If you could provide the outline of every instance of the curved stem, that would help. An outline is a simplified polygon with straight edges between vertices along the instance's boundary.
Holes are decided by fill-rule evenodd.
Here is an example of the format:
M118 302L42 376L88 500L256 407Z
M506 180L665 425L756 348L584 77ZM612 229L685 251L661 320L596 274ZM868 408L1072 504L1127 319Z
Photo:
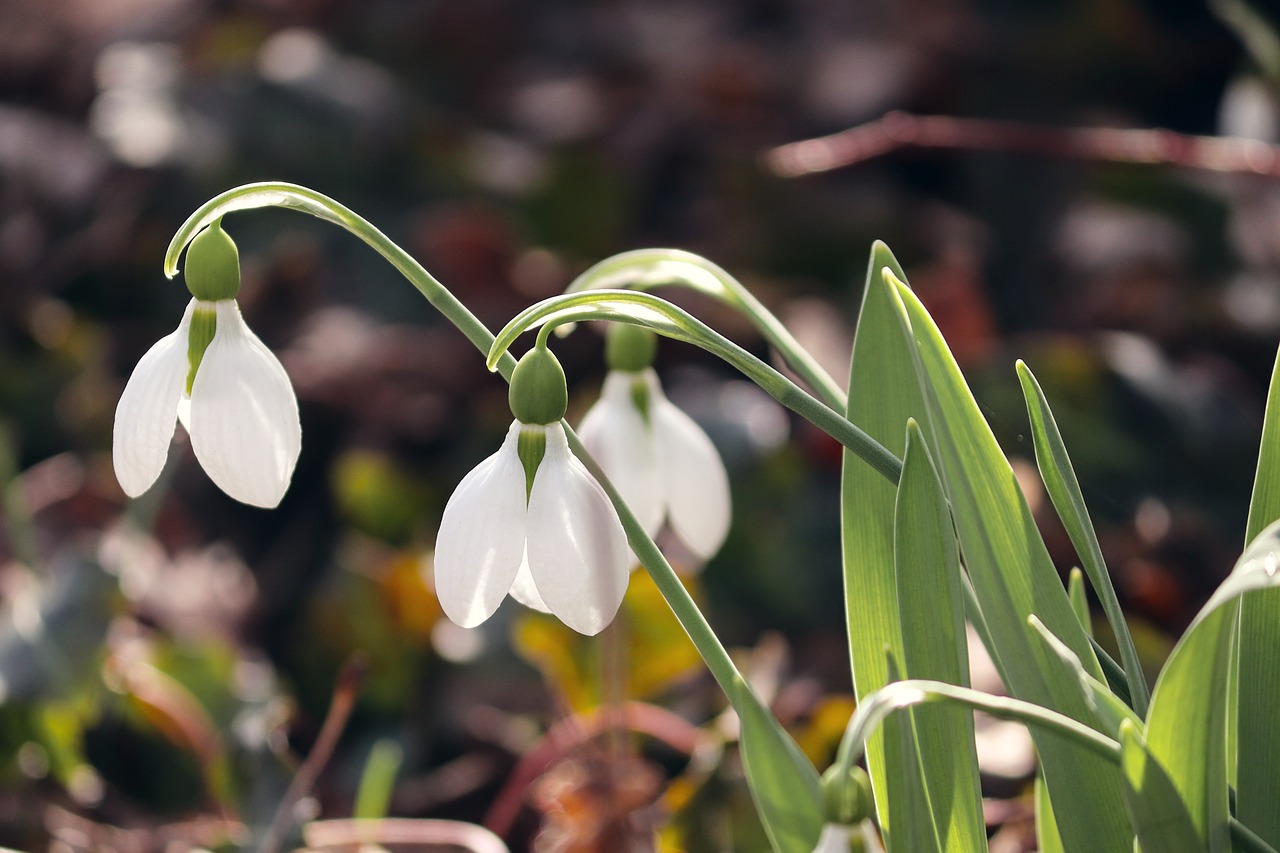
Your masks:
M906 680L891 683L863 698L846 728L838 750L837 761L844 770L850 771L860 756L866 739L881 722L894 711L936 701L953 701L1002 719L1010 720L1037 727L1069 739L1116 764L1120 762L1120 745L1117 741L1070 717L1036 704L1009 697L995 696L972 689L930 680Z
M509 357L506 350L520 334L540 324L539 337L545 336L549 326L593 320L607 320L634 324L668 337L693 344L719 357L740 371L776 400L833 437L892 483L898 481L902 463L898 457L838 412L805 391L781 373L675 305L649 293L635 291L598 289L548 298L523 310L500 331L487 359L492 370L501 358Z
M281 207L298 210L339 225L364 241L395 266L425 297L471 341L482 354L488 354L496 339L476 316L426 269L369 222L331 198L304 187L286 183L258 183L236 188L211 199L194 212L176 233L166 254L165 273L171 278L177 273L177 261L189 241L213 220L231 212L267 207ZM712 674L739 713L756 711L765 707L747 683L666 558L589 454L567 422L562 421L571 447L601 483L618 512L631 547L657 585ZM504 351L490 363L508 382L515 365L515 359ZM831 411L809 397L813 405L827 412ZM779 723L776 731L779 737L786 737ZM742 708L744 702L754 705L749 709Z
M647 288L679 284L709 295L733 307L746 316L791 367L830 408L842 413L846 406L846 396L842 389L778 319L739 281L718 265L696 254L674 249L642 249L619 254L598 263L577 277L566 290L566 294L596 288Z

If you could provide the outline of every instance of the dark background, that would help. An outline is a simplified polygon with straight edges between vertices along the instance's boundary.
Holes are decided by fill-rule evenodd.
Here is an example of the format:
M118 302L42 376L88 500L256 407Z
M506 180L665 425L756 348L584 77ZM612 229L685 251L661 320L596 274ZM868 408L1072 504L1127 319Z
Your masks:
M313 748L341 663L360 651L368 664L353 717L311 799L324 817L349 817L361 768L378 738L399 744L404 756L391 813L480 820L547 721L623 696L664 705L713 734L719 699L651 589L632 591L626 633L596 645L507 606L476 635L443 624L422 572L445 499L462 475L495 447L509 419L503 382L390 266L348 234L287 210L232 215L224 223L242 250L244 316L290 371L301 402L304 449L288 496L272 513L243 507L216 491L179 436L163 483L131 508L115 483L108 454L115 402L137 358L176 324L188 295L160 269L172 232L206 198L242 182L285 179L338 198L403 245L493 328L610 253L652 245L703 253L745 282L841 377L871 240L886 239L940 323L1009 455L1030 464L1029 495L1064 572L1075 556L1039 494L1012 360L1029 362L1053 403L1144 655L1154 667L1238 554L1280 318L1280 192L1267 178L979 151L904 151L828 174L785 180L762 165L768 147L873 120L889 110L1022 121L1050 127L1105 126L1275 137L1280 125L1277 31L1240 4L1125 0L1030 2L772 0L687 2L12 0L0 2L0 445L7 498L0 573L0 844L42 849L53 835L125 850L226 842L232 815L260 834L300 757ZM668 389L716 438L734 479L735 525L724 551L690 582L721 636L777 684L775 708L823 766L848 710L837 523L839 449L702 353L668 342L659 357ZM509 842L522 850L542 824L541 849L593 849L585 814L641 839L656 824L672 849L750 849L759 839L731 759L707 775L658 738L556 764L527 795ZM602 375L599 336L583 329L557 348L571 379L571 417L585 410ZM757 354L767 350L747 325L721 306L678 299ZM1018 779L993 784L993 794L1017 801ZM1026 841L1016 813L1007 822L1012 850Z

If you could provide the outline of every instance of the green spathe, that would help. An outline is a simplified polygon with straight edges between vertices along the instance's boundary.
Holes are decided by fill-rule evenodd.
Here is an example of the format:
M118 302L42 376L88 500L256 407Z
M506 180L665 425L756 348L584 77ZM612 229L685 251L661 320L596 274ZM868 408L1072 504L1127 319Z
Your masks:
M221 227L221 219L214 221L192 241L188 249L184 276L188 289L194 297L202 301L212 302L236 298L240 287L240 271L237 246Z
M847 768L838 762L827 770L822 777L823 818L825 822L851 826L860 823L872 815L873 803L870 779L862 768L855 766Z
M652 366L656 353L657 337L652 331L627 323L613 323L609 329L606 340L606 364L610 370L629 372L639 372Z
M566 377L558 359L540 342L519 360L511 378L509 397L510 407L515 418L522 423L543 425L558 422L564 417L568 402Z

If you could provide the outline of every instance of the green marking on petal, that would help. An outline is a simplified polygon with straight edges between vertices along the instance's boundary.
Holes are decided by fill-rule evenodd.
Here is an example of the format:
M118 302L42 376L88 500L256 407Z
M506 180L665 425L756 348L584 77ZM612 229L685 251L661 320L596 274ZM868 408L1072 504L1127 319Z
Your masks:
M517 451L525 472L526 488L526 503L530 496L536 472L546 453L546 428L541 426L522 426L518 436Z
M649 385L643 375L637 375L632 381L630 389L631 399L634 405L639 412L646 426L651 426L650 417L650 407L651 397Z
M205 352L212 341L216 330L216 310L213 304L200 301L196 306L192 313L188 342L188 357L189 367L186 380L186 395L190 395L198 368Z

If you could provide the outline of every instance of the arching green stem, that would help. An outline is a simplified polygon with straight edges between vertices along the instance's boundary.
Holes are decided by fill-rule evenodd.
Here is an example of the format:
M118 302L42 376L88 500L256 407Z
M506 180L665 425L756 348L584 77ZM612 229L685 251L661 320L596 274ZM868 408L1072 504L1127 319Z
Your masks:
M500 331L488 357L489 369L496 369L513 341L523 332L540 325L539 339L545 339L549 327L591 320L606 320L628 323L650 329L658 334L698 346L728 362L783 405L810 421L860 457L882 475L896 484L901 471L901 460L841 414L806 392L782 374L675 305L649 293L627 290L591 290L548 298L523 310Z
M680 250L655 248L630 251L613 256L596 264L577 277L565 291L571 293L592 289L614 289L631 288L644 290L662 286L681 285L709 295L733 307L746 316L791 367L830 408L843 413L846 406L845 395L841 388L775 316L739 281L718 265L696 254Z

